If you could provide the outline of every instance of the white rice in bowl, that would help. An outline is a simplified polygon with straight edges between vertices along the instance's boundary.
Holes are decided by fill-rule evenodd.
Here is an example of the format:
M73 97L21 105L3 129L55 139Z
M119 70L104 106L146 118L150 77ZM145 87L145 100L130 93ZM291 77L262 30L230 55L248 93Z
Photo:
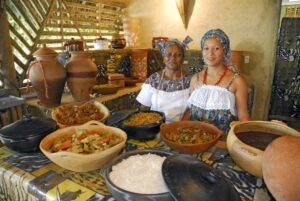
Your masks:
M155 194L164 193L168 192L168 189L163 178L162 171L162 167L163 161L167 158L158 155L149 153L144 155L137 155L131 156L117 164L112 167L112 171L109 174L111 181L118 187L131 192L143 194Z

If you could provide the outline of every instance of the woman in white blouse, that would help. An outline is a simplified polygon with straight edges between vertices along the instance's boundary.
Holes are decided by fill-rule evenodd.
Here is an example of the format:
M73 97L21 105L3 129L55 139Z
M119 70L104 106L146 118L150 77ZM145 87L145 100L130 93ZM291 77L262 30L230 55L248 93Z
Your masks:
M166 117L166 122L170 122L177 121L181 119L186 108L187 100L189 96L189 88L191 75L190 77L187 72L183 71L181 66L185 55L187 45L192 39L188 36L182 43L176 39L161 43L160 46L161 52L163 57L163 61L165 65L164 69L161 70L150 75L142 86L141 90L137 97L137 101L141 104L140 110L152 110L159 111L164 113Z
M196 120L208 122L213 124L222 130L227 133L229 129L230 122L237 119L243 121L250 120L249 114L247 108L248 87L242 76L240 76L238 72L231 71L228 67L231 52L230 49L230 42L228 37L221 29L213 29L204 34L201 40L201 45L203 57L206 68L202 71L194 75L191 80L191 95L188 101L188 109L184 115L184 120Z

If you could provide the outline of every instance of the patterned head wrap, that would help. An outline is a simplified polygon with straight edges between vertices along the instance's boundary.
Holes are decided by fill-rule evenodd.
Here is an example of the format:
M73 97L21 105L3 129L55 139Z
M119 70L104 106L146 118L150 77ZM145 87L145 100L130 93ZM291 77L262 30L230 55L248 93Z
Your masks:
M163 41L158 42L157 45L160 50L162 56L165 56L167 53L167 48L172 45L176 44L177 46L181 48L183 55L184 56L186 52L187 47L188 48L187 44L191 42L192 41L194 40L189 36L188 36L182 41L184 42L181 42L177 39L173 39L165 42Z
M224 50L225 54L223 62L224 64L228 64L228 63L230 59L231 54L230 45L230 41L228 37L224 31L220 29L212 29L205 33L201 40L200 45L203 50L203 48L204 44L207 39L213 37L217 38L221 43L222 47Z

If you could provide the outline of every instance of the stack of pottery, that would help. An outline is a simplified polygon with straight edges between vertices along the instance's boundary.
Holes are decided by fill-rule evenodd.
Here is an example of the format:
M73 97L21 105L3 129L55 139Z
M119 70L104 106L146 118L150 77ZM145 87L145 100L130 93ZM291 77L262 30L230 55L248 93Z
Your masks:
M71 52L71 57L66 66L68 79L67 77L67 83L68 87L70 90L74 100L78 102L81 101L86 101L90 99L90 93L92 90L93 85L96 84L96 80L97 70L96 64L92 61L91 56L91 54L86 52L80 51L73 51L75 52Z
M61 99L66 79L66 72L62 64L59 63L57 59L57 53L53 50L44 45L39 49L33 53L35 59L30 65L27 72L32 85L36 92L41 104L48 107L53 107L58 105L61 103Z

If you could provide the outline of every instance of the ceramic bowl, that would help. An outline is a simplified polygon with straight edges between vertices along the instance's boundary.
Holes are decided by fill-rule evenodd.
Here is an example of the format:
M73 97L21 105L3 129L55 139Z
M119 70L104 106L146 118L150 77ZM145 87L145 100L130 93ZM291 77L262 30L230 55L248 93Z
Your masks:
M150 153L162 156L168 156L173 155L173 153L165 151L152 149L147 149L145 150L137 150L124 153L113 159L104 172L105 181L108 188L108 189L115 199L119 201L174 201L169 192L157 194L143 194L131 192L125 190L119 187L112 182L108 174L112 171L112 167L128 157L135 155L142 155Z
M298 131L291 128L281 123L269 121L247 121L245 122L232 122L227 138L227 148L229 153L236 164L246 171L253 175L261 178L263 177L262 168L262 160L264 151L244 142L237 137L236 133L246 133L242 135L247 135L247 132L256 132L260 133L264 132L273 134L281 136L286 135L296 136L300 137L300 133ZM261 133L261 139L257 138L257 142L252 142L255 144L263 140L263 136Z
M80 118L79 113L69 109L70 107L74 108L75 107L80 108L85 107L87 103L91 103L97 107L100 111L102 116L97 121L101 122L105 122L106 119L110 116L110 112L106 106L101 103L97 101L92 101L94 102L85 102L73 103L65 105L62 105L53 109L52 112L52 119L55 120L60 128L64 128L68 126L70 126L79 125L87 122L91 120L96 120L90 117L94 114L94 110L89 111L85 111L83 115L81 117L85 119L80 123L76 123L76 121ZM61 121L60 118L74 119L74 123L70 124L67 124Z
M191 154L203 152L207 150L211 147L216 144L218 140L222 135L222 131L220 130L216 127L214 125L198 121L177 121L179 122L174 122L163 124L161 125L160 130L160 136L163 141L171 148L177 151L184 153ZM212 133L217 135L216 136L215 138L209 141L203 143L189 144L182 143L176 142L169 140L166 136L167 133L173 134L177 133L177 130L181 128L196 128L194 127L203 129L204 130L208 133Z
M107 126L97 121L91 121L79 126L72 126L60 129L48 135L41 141L40 145L40 149L46 157L47 157L52 161L63 168L77 172L86 172L98 169L105 165L121 151L125 144L127 137L126 133L118 128L112 127ZM104 129L105 130L119 136L123 139L120 143L112 147L98 153L88 154L82 154L74 153L66 151L62 151L51 153L49 150L53 143L56 139L66 135L71 135L80 129L93 130L100 130L102 133Z
M120 122L118 123L118 127L125 131L127 133L128 137L129 138L143 141L146 140L150 140L156 137L160 130L160 125L165 122L165 117L164 113L156 111L148 110L150 111L137 111L131 114L124 119ZM162 117L160 121L155 123L145 125L135 126L124 125L123 122L127 120L137 113L138 113L140 112L153 113L151 112L157 113Z

